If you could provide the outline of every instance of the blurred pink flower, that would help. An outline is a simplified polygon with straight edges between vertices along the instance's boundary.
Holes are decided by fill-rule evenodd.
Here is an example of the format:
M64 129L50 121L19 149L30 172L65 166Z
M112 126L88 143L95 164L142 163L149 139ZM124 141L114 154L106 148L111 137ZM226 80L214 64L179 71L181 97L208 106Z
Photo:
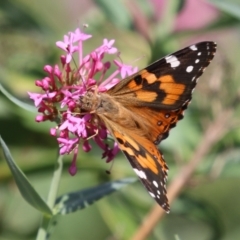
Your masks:
M176 17L175 22L175 29L176 31L185 30L193 30L205 27L213 22L217 19L219 15L219 11L214 7L210 4L203 0L185 0L185 4ZM152 2L155 12L155 16L157 19L161 19L162 14L165 8L166 2L168 0L149 0Z

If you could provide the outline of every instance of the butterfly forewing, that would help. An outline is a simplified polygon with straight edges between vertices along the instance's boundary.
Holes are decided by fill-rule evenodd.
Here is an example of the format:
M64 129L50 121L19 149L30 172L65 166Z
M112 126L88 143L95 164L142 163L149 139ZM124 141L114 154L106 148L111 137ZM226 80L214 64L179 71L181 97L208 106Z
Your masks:
M183 118L183 112L187 107L191 99L192 93L198 79L213 58L216 50L216 44L213 42L201 42L178 51L159 60L135 74L121 81L116 85L101 96L102 100L96 113L105 124L118 143L120 148L124 153L128 159L134 170L150 194L164 210L169 211L169 207L165 187L167 176L167 166L162 155L156 146L163 139L167 137L170 129L175 126L178 121Z
M199 77L200 77L205 69L213 58L216 50L216 43L212 42L201 42L183 49L167 56L153 63L144 69L122 81L110 90L109 93L113 95L117 101L121 102L127 106L132 104L132 100L138 106L146 106L160 110L174 110L183 106L186 102L191 100L191 95Z

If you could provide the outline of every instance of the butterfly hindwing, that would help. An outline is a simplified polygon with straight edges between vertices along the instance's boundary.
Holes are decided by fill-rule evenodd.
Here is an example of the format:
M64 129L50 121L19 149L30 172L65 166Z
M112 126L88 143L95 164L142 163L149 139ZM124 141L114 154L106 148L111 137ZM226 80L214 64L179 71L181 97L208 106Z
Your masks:
M133 169L140 179L143 184L146 188L150 194L166 212L169 212L169 206L167 197L166 192L166 186L167 174L168 168L163 158L163 156L153 143L144 137L136 136L133 132L123 133L120 131L114 129L112 132L119 145L120 148L123 152L129 161Z
M141 110L132 108L131 111L135 111L134 112L138 119L142 119L142 121L146 123L144 127L148 129L147 130L145 135L147 139L148 139L156 145L157 145L164 139L168 137L170 129L176 126L177 122L183 118L184 111L187 107L188 103L187 101L180 109L173 111L168 111L166 110L160 111L146 107L141 108Z

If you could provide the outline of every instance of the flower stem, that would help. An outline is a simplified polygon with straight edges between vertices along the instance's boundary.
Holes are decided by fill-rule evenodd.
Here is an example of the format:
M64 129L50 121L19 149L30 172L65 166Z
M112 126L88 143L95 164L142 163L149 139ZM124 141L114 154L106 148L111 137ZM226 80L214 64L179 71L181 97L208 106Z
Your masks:
M63 160L62 162L63 156L61 155L59 155L56 162L54 169L53 177L51 183L47 200L47 203L51 210L53 210L57 194L59 186L61 176L63 165ZM52 219L52 217L47 216L44 214L42 218L41 227L40 227L37 235L36 240L45 240L47 236L50 223Z

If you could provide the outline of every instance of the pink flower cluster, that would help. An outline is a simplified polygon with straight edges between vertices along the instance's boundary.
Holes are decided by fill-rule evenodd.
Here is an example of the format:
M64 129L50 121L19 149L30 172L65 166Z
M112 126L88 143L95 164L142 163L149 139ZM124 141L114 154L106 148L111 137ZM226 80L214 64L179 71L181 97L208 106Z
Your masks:
M104 39L102 45L98 47L89 54L83 56L83 42L92 37L91 35L83 33L80 29L76 29L74 32L70 32L64 36L64 40L56 42L56 46L67 53L60 58L62 67L56 66L45 65L44 70L48 75L44 78L35 82L36 86L41 87L42 93L28 93L30 98L32 99L40 114L34 119L38 122L48 121L54 121L58 125L54 128L50 129L50 134L58 139L60 150L60 155L73 153L73 158L72 163L69 169L70 174L74 175L77 171L76 162L80 145L85 152L90 151L92 147L88 140L93 139L103 151L103 157L108 162L112 160L119 150L117 143L113 141L110 145L106 141L109 133L104 124L97 124L91 120L94 113L86 112L81 112L81 105L79 99L92 89L100 93L106 91L120 81L119 75L124 78L138 71L131 66L122 64L120 61L114 60L111 62L103 59L108 55L113 54L118 55L118 49L113 46L115 40L110 40ZM105 79L106 72L110 70L112 62L116 69L111 73L109 77ZM78 64L74 58L76 53L78 57Z

